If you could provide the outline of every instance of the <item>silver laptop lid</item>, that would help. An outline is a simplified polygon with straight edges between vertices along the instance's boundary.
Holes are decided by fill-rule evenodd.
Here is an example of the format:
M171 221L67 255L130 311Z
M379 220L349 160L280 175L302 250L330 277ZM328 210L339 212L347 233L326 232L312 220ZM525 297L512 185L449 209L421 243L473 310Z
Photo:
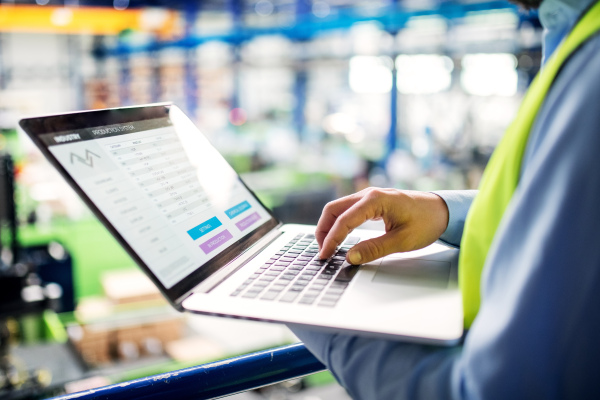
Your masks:
M198 284L240 255L279 223L193 123L179 108L170 104L157 104L144 106L83 112L24 119L19 124L44 154L170 301L174 305Z

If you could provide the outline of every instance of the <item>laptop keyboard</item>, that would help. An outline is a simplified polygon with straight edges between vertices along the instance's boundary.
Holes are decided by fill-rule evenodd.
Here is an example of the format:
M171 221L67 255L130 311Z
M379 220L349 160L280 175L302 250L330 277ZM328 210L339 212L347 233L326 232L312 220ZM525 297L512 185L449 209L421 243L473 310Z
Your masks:
M345 261L347 251L360 240L356 237L348 237L329 260L322 260L318 258L318 245L313 234L299 234L276 253L250 277L231 294L231 296L258 299L265 301L273 301L330 307L335 306L352 279L358 270L358 266L348 265Z

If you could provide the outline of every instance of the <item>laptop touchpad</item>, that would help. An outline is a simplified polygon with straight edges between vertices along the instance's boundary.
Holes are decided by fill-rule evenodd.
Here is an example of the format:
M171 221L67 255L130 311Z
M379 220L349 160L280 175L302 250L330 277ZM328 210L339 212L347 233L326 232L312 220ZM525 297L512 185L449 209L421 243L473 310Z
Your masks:
M448 286L450 275L451 263L447 261L420 259L405 259L390 257L386 257L382 261L378 268L372 282L380 283L399 284L444 288Z

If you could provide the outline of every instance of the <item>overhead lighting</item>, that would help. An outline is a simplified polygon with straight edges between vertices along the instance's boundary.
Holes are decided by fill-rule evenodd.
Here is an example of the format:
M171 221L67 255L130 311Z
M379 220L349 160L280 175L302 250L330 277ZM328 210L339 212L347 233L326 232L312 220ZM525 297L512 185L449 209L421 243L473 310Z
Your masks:
M257 14L263 16L267 16L272 14L274 10L274 6L270 1L266 0L261 0L257 2L255 6L255 10Z
M318 18L324 18L330 15L330 11L331 11L329 4L328 4L324 1L315 1L312 6L312 13Z
M353 133L358 127L354 118L348 114L339 112L331 114L324 118L323 123L323 127L326 132L333 135L348 135Z
M129 4L129 0L114 0L113 5L113 7L117 10L124 10L128 8Z
M52 12L51 19L52 24L59 27L64 26L70 24L73 18L73 13L70 9L66 8L58 8Z
M451 85L451 73L454 67L452 60L447 56L432 54L421 54L417 55L401 55L396 58L397 76L397 81L398 91L405 94L428 94L440 92L449 89Z
M514 55L506 53L498 53L494 54L469 54L464 56L462 60L461 85L466 92L473 95L484 96L512 96L516 94L518 85L517 60Z
M356 56L351 58L350 62L349 79L349 83L352 90L357 93L386 93L391 90L392 84L391 60L389 57L369 56Z

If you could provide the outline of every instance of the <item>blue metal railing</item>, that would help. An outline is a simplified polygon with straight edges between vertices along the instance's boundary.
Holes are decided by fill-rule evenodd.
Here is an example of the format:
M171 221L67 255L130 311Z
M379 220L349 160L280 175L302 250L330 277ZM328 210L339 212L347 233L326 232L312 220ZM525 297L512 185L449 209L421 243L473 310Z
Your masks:
M53 400L65 400L70 399L87 400L154 399L200 400L217 398L257 388L307 375L324 370L325 366L316 359L301 342L293 345L276 348L180 370L85 391L53 398Z

